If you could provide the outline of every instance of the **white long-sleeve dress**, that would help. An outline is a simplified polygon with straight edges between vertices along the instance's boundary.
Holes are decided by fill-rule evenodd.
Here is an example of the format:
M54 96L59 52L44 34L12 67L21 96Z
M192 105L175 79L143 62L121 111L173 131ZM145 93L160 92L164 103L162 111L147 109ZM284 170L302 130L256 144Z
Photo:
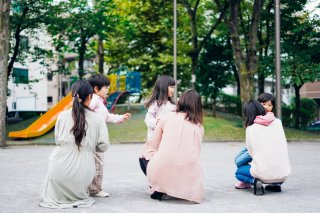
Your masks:
M42 207L53 208L89 207L95 202L93 198L89 197L88 188L92 181L96 173L94 157L94 150L96 150L98 144L103 147L101 151L105 151L109 146L109 140L107 128L103 118L94 112L87 109L85 110L86 128L86 134L82 140L80 149L78 150L73 133L70 131L74 123L72 117L72 108L61 113L58 117L55 128L55 140L57 145L50 156L49 159L48 173L42 185L40 197L41 201L39 205Z

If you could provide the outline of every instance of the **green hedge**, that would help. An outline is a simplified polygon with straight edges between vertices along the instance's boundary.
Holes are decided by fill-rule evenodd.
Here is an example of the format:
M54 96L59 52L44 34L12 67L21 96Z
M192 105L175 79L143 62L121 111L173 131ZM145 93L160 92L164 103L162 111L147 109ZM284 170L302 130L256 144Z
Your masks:
M301 101L300 109L300 113L301 129L305 129L311 122L313 122L317 114L317 108L318 106L315 100L308 98L302 98ZM295 108L296 110L294 98L291 105L283 105L282 108L282 121L284 125L285 126L290 127L294 127L296 115L295 110Z
M231 113L236 115L240 115L240 117L242 112L241 105L241 100L239 96L228 95L224 93L220 93L218 97L217 106L218 104L218 110L225 112Z

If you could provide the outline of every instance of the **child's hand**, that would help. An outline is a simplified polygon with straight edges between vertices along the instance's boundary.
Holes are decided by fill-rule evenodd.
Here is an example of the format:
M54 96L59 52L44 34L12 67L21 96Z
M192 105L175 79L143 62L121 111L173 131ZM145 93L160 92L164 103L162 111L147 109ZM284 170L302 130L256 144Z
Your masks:
M131 114L129 113L125 113L124 115L123 113L124 119L125 120L127 120L131 118Z

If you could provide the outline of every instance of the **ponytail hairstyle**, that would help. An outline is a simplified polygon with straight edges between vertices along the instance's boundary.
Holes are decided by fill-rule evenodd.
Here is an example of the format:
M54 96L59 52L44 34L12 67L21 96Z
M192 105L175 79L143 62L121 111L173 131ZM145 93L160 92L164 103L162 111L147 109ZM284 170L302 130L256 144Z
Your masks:
M261 103L255 100L249 100L247 104L244 107L244 114L246 117L245 127L251 126L253 124L256 117L257 116L261 115L265 115L266 113L265 109L264 108Z
M161 76L159 76L154 86L150 96L147 99L145 103L145 107L148 109L153 102L156 101L158 106L160 107L160 106L168 101L169 101L174 104L174 102L171 97L168 97L168 87L171 86L175 86L176 84L176 83L172 77L165 75Z
M186 120L190 121L191 123L198 124L200 123L201 125L203 122L203 115L201 99L200 95L194 90L192 89L185 91L181 96L177 104L177 112L182 112L186 113Z
M74 125L71 130L75 138L75 143L77 144L78 148L81 146L81 142L83 138L86 134L86 129L85 112L85 108L87 108L84 104L84 102L88 96L93 94L93 89L89 83L80 79L73 84L72 89L73 103L72 112L72 116L74 123Z

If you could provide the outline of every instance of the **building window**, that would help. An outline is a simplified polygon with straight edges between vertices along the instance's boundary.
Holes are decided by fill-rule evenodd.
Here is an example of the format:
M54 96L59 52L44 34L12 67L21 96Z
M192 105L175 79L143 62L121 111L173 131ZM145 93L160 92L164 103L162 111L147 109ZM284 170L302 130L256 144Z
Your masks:
M12 74L14 83L21 84L28 84L29 82L28 69L17 68L13 68L13 72Z
M48 72L47 75L47 79L48 81L52 81L53 77L53 74L50 72Z
M47 98L47 102L50 103L54 102L53 101L53 97L52 96L48 96Z

